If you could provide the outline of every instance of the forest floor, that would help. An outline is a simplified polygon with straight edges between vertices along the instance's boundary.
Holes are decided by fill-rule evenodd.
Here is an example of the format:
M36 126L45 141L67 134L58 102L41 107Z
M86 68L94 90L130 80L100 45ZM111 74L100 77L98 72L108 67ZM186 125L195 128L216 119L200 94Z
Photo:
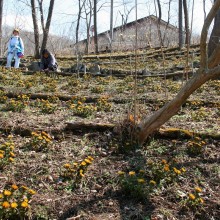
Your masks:
M167 122L146 141L142 147L135 144L127 129L133 123L134 101L134 76L124 72L134 70L135 57L131 54L119 53L111 57L111 62L108 54L87 57L81 62L88 62L87 66L98 61L102 69L112 69L117 70L117 75L95 75L85 74L80 77L76 74L64 75L47 74L38 72L30 73L20 70L9 70L2 67L0 71L0 186L0 219L71 220L83 219L90 220L163 220L208 219L216 220L220 219L220 164L220 80L213 80L208 82L192 94L176 115ZM186 82L184 71L185 59L185 51L168 50L165 56L166 61L162 63L160 51L140 52L137 61L139 70L147 67L151 74L147 76L141 75L137 80L136 93L136 107L140 120L153 113L174 97L180 89ZM67 68L76 63L71 58L58 58L60 66ZM199 47L195 47L190 49L193 56L192 64L198 65L199 55ZM170 73L178 72L178 78L172 77L165 80L163 76L164 71ZM190 68L191 73L197 69ZM19 205L14 208L12 203Z

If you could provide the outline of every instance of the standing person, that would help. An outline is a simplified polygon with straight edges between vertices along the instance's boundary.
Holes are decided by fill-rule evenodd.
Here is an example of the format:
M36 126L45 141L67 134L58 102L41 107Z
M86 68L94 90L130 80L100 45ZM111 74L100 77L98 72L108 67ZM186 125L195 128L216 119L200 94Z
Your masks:
M8 43L8 49L7 62L6 67L11 67L11 64L13 57L15 60L14 68L19 68L20 60L21 57L22 59L24 52L24 45L22 40L20 36L19 35L19 29L14 29L13 32L13 34Z
M41 60L40 65L40 70L43 71L47 72L51 70L52 71L57 71L57 67L58 67L56 60L53 54L51 53L46 49L45 48L42 52Z

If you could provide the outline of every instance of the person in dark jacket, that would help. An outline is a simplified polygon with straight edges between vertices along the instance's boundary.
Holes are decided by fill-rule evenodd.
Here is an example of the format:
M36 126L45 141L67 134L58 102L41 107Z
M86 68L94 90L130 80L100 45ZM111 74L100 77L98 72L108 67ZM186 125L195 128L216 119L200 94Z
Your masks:
M53 54L51 53L46 49L45 48L42 52L41 60L40 65L40 70L43 71L47 72L50 71L57 71L57 67L58 67L56 60Z

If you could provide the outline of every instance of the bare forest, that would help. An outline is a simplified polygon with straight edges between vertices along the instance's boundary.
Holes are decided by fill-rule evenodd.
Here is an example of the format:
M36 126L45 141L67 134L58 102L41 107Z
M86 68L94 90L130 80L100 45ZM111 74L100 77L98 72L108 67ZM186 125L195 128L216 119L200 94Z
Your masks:
M219 30L220 16L220 0L201 1L201 10L198 15L197 1L177 0L135 0L131 1L95 0L73 0L74 6L72 12L61 10L63 6L59 0L44 1L40 0L18 0L14 6L17 12L14 26L5 21L9 12L10 1L0 0L0 121L0 220L186 220L220 220L220 210L220 147L220 34ZM24 57L21 58L19 68L5 67L8 55L7 45L14 28L18 28L25 47ZM58 66L57 71L44 71L39 69L39 62L45 47L55 55ZM32 29L28 30L20 24L21 12L29 15ZM203 25L199 33L195 31L194 23L200 15ZM72 18L71 22L62 22L61 16ZM110 17L106 28L104 17L106 12ZM146 11L146 15L139 17L142 9ZM58 28L58 19L62 25L63 29ZM61 18L57 19L57 9Z

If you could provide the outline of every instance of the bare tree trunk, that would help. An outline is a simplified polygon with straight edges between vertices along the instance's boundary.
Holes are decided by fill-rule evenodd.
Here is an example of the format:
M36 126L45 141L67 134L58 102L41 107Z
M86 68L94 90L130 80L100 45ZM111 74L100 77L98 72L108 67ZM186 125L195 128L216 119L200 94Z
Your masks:
M190 37L188 36L190 36L189 25L189 20L187 4L187 0L183 0L183 5L185 20L184 18L185 22L185 33L186 35L185 44L189 45L189 41Z
M41 24L43 32L45 31L44 20L43 4L43 0L38 0L38 3L40 12Z
M181 49L183 46L183 28L182 25L183 27L182 22L183 18L182 11L182 0L179 0L179 48Z
M3 53L2 46L2 25L3 11L3 0L0 0L0 49L1 47L0 51L0 55L1 57Z
M161 20L162 15L161 8L160 0L157 0L158 12L159 12L157 26L158 35L160 43L160 46L163 46L163 41L162 37L161 30L160 26ZM156 3L155 6L156 8Z
M50 4L49 8L48 15L46 23L44 32L43 33L43 39L41 49L41 53L42 51L42 50L46 48L48 38L50 25L52 17L53 12L54 2L56 0L50 0Z
M220 76L220 61L219 57L220 53L220 46L217 47L212 53L207 61L207 53L206 42L207 38L208 30L220 7L220 0L216 0L205 21L203 27L201 35L200 45L201 57L201 65L199 69L195 75L191 78L179 92L176 97L159 110L155 112L152 116L147 117L143 120L141 122L137 127L139 144L143 144L144 142L149 136L151 134L167 121L174 115L176 114L182 105L193 92L210 79L214 79ZM212 28L218 28L216 25Z
M217 46L219 46L220 40L220 10L218 10L218 12L215 18L214 26L211 34L208 46L208 56L210 57L212 53Z
M78 49L79 35L79 29L80 21L82 10L83 6L84 7L85 2L84 0L82 5L80 4L81 2L81 0L78 0L79 11L78 14L76 28L76 51L78 54L79 48Z
M86 3L84 6L86 16L85 20L86 19L87 34L87 38L85 52L87 55L89 52L90 36L91 21L92 15L92 10L93 12L91 0L88 0L87 5L88 3L88 8L86 8ZM90 11L87 11L88 10Z
M98 54L98 44L97 29L97 0L94 0L94 39L95 53Z
M36 9L35 4L35 0L31 0L31 1L32 17L34 29L35 46L35 58L39 58L40 56L40 50L39 52L40 44L39 33L39 29L37 19Z

